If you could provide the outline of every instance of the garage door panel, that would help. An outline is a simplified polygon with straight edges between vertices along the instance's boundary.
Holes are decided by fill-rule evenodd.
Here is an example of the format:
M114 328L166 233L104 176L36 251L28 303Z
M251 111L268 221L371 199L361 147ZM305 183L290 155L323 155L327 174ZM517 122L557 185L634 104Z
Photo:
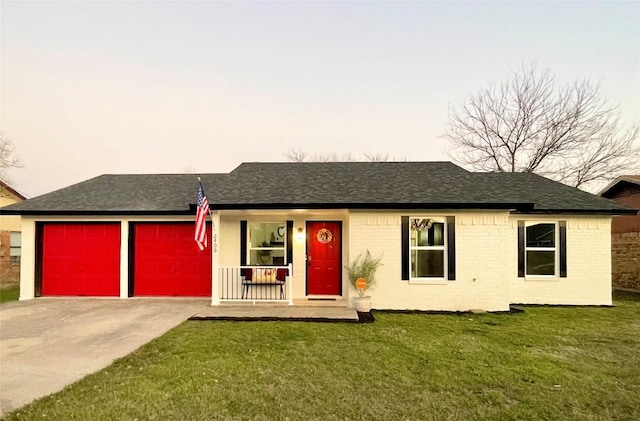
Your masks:
M211 296L211 248L200 251L193 240L195 226L191 223L142 223L134 225L134 294L140 296L146 295L155 296ZM210 230L207 231L210 239Z
M103 245L98 246L94 244L95 245L86 245L82 252L83 260L85 265L92 264L100 264L100 260L109 259L109 250Z
M119 295L119 284L113 282L112 276L101 274L87 274L83 287L84 295L91 296L115 296Z
M190 241L184 241L180 243L176 254L180 257L183 257L187 259L192 259L200 252L195 242L192 238Z
M43 225L43 240L41 261L42 267L42 295L48 295L109 296L118 296L120 279L120 223L51 223Z
M72 277L68 277L64 271L64 268L62 268L57 271L54 269L43 284L42 291L43 295L66 295L66 291L72 291L77 289L76 284L78 280ZM69 281L65 283L65 279L69 279Z

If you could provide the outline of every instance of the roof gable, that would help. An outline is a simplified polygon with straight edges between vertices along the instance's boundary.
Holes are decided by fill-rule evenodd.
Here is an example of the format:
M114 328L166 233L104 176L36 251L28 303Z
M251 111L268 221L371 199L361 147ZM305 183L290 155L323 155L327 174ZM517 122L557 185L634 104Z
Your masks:
M640 175L625 175L618 177L605 187L599 194L600 196L610 198L615 197L622 190L627 190L636 192L640 190Z
M0 197L4 197L12 199L18 201L22 201L27 199L23 194L19 192L4 181L0 180Z

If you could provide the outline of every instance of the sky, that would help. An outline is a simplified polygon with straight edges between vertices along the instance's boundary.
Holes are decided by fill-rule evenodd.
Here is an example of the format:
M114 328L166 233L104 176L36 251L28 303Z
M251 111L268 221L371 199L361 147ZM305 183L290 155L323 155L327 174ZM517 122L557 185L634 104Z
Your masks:
M584 77L600 82L603 95L620 106L622 122L632 122L640 117L640 2L16 2L0 2L0 130L13 141L24 167L8 171L14 187L31 198L105 173L130 173L229 172L242 162L284 161L287 150L348 153L361 158L363 153L385 154L392 158L425 161L447 160L447 142L443 137L448 110L489 83L503 81L524 63L536 62L539 68L550 68L560 81L571 82Z

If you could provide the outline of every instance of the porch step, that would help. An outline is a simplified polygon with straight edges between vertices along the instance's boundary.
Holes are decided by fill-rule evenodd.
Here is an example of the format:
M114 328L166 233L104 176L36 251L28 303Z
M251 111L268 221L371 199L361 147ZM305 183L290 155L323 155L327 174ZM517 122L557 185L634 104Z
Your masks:
M322 307L348 307L348 302L345 298L341 297L308 297L306 298L301 298L293 300L295 306Z
M350 309L345 306L340 307L336 306L317 306L297 305L291 306L273 305L269 306L265 305L257 305L253 306L241 305L222 305L218 306L213 306L191 317L192 320L290 320L313 321L339 321L358 322L359 318L357 313L354 309Z

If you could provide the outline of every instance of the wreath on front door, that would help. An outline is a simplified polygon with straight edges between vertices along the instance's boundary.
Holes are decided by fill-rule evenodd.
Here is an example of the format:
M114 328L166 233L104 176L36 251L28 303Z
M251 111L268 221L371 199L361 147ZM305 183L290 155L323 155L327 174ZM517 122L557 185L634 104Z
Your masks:
M317 240L322 244L326 244L330 242L331 242L333 236L331 231L325 228L323 228L318 231L317 236Z

